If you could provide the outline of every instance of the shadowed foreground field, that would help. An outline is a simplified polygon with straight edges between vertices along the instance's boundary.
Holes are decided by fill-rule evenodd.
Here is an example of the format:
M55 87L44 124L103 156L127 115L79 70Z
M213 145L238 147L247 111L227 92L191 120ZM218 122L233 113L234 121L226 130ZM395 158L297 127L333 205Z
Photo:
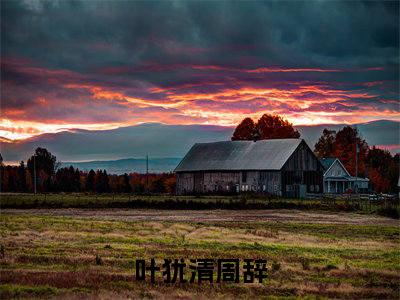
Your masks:
M79 298L83 296L110 298L116 297L183 298L193 297L216 298L287 296L308 297L398 299L400 276L400 231L397 220L348 213L302 212L294 210L254 211L189 211L123 210L18 210L8 209L1 212L1 251L0 255L1 271L1 298L18 297L60 297ZM158 277L159 284L141 283L135 281L134 260L140 258L148 260L154 257L160 264L163 258L245 258L265 258L268 262L268 279L262 284L185 284L173 286L161 283L162 278ZM285 221L285 214L289 222Z

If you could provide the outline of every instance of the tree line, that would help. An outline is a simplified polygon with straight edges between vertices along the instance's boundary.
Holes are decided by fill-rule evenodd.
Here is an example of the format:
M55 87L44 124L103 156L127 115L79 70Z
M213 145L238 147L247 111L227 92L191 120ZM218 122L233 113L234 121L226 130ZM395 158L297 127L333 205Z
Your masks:
M23 160L18 166L3 165L3 160L0 153L0 187L2 192L34 192L34 184L36 176L36 189L38 193L59 192L76 192L99 193L174 193L176 183L174 174L170 173L154 174L145 174L133 173L120 175L108 174L106 170L92 170L86 172L72 166L60 168L55 156L50 153L47 149L38 147L35 152L28 160L26 166Z

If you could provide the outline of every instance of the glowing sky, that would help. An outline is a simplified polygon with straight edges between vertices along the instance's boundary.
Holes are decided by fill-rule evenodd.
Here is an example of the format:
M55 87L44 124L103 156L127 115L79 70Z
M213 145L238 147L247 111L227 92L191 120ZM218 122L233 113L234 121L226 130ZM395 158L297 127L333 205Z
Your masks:
M186 1L166 2L49 1L2 1L1 6L1 102L0 136L9 139L22 139L38 134L76 128L89 129L106 129L147 122L157 122L169 124L204 124L235 125L246 116L257 118L264 113L282 114L295 124L357 123L383 119L400 121L399 100L399 3L386 1L374 2L314 1L298 2L203 2Z

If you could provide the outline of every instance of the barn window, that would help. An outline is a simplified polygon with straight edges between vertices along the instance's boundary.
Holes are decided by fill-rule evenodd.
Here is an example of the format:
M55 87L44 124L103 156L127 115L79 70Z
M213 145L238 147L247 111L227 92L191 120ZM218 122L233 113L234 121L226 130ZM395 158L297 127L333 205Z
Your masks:
M242 191L245 191L245 185L242 185Z
M229 185L228 186L227 184L226 189L228 192L230 188L229 189Z
M266 185L263 185L263 191L266 191Z
M319 192L319 185L315 185L315 192Z
M314 185L310 185L310 191L313 192L314 192Z
M249 185L246 185L246 191L250 190L249 189Z

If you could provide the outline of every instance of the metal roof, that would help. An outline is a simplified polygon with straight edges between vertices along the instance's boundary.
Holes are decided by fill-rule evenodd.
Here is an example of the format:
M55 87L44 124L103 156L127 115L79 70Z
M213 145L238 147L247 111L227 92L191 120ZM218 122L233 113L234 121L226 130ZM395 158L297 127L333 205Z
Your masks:
M256 142L252 141L228 141L209 143L198 143L193 146L176 168L174 172L195 171L207 171L230 170L280 170L292 154L303 140L301 139L272 139L270 140L261 140Z
M320 159L320 161L323 166L325 170L328 170L335 161L338 158L332 157L328 157L330 158L324 158Z

